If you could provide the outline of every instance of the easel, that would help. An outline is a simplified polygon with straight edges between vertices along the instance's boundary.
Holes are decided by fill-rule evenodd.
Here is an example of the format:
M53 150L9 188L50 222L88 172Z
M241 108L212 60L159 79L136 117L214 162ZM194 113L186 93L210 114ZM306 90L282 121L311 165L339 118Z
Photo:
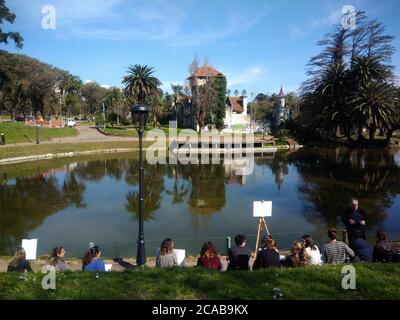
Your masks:
M257 257L258 251L259 242L261 234L264 225L267 235L270 235L267 224L264 218L265 217L259 217L259 222L257 235L255 251L255 257Z

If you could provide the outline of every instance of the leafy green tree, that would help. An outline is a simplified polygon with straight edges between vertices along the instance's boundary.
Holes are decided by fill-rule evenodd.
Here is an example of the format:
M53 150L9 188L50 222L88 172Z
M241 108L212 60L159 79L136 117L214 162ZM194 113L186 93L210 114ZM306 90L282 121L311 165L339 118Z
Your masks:
M153 76L154 70L152 67L139 65L131 65L128 69L128 74L124 77L122 82L125 86L125 93L128 98L132 99L132 103L144 103L146 98L152 96L157 95L159 86L161 86L161 83L159 79Z
M8 44L8 41L11 40L16 44L17 48L21 49L23 46L23 39L19 33L17 32L3 32L2 27L1 27L4 21L9 22L7 23L13 24L15 20L16 16L14 13L10 12L10 10L6 7L5 2L5 0L0 0L0 43L3 43Z

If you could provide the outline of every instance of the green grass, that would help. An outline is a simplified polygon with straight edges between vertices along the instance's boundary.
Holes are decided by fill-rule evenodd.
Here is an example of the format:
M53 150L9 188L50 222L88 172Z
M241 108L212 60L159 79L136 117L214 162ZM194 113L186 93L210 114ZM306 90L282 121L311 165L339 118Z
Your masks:
M355 264L357 275L356 290L344 290L341 285L341 266L334 266L310 267L299 269L274 269L251 272L226 272L220 273L198 268L166 269L147 268L121 272L113 272L102 274L97 279L93 273L79 272L67 272L57 274L56 290L42 290L41 285L42 273L30 273L26 280L20 278L22 274L12 273L0 273L0 299L154 299L210 299L214 300L235 299L255 299L268 300L273 299L273 289L278 288L283 295L283 299L353 299L400 299L400 266L395 264Z
M136 129L132 128L123 127L119 127L115 126L116 127L111 127L101 128L100 131L107 135L119 136L123 136L136 137L138 136ZM175 133L176 129L174 129L174 128L170 130L168 126L162 126L158 128L155 129L160 129L167 135L170 133ZM155 128L149 127L148 126L147 130L151 130ZM180 133L179 132L183 129L178 129L178 134Z
M4 133L6 138L6 144L18 143L23 142L32 142L36 141L36 127L30 126L26 126L22 123L14 122L5 122L0 124L0 133ZM39 127L39 137L40 141L50 140L52 138L57 138L77 135L78 133L76 129L72 128L43 128Z
M70 143L42 144L38 144L40 145L33 144L29 146L0 146L0 159L19 157L33 155L40 155L52 153L55 154L55 153L76 152L81 151L100 150L105 149L128 148L138 148L138 141L106 141L104 142L94 142L74 143ZM151 143L144 142L144 147Z
M11 116L9 115L0 115L0 120L6 121L10 121L11 120Z

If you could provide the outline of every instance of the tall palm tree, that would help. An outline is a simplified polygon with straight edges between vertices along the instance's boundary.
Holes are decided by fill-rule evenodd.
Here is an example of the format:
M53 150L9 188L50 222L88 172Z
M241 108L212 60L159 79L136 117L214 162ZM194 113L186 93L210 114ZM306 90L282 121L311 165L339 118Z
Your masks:
M184 88L183 86L178 84L178 85L171 84L171 88L173 92L173 101L175 112L175 120L178 121L178 104L181 104L183 96L185 95L183 90Z
M122 82L125 86L125 94L136 103L144 103L146 98L158 93L158 88L161 84L160 80L153 76L154 71L153 67L138 65L131 65L128 69L128 74L123 78Z
M392 85L385 83L380 83L376 81L371 81L365 85L361 86L357 93L351 98L351 102L352 106L351 115L354 120L365 124L369 130L370 139L372 142L377 128L385 128L390 131L398 122L400 112L396 105L397 101L397 94L395 89Z
M234 92L235 96L238 96L239 94L239 90L236 89Z

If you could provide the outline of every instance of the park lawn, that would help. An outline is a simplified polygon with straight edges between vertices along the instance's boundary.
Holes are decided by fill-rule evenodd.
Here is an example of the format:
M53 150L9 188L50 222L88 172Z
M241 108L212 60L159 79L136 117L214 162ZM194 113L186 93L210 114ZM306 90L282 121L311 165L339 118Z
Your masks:
M74 143L70 143L38 144L33 144L29 146L0 146L0 159L37 155L53 154L71 152L89 151L110 149L129 148L138 148L138 141L105 141L103 142L90 142ZM144 142L143 145L145 147L151 143Z
M294 269L273 269L248 272L216 272L192 267L168 269L149 268L100 274L98 279L94 273L83 272L73 272L57 273L56 290L42 290L41 283L43 273L28 273L26 280L17 273L0 273L0 299L140 299L152 300L157 299L179 300L190 299L210 299L214 300L237 299L241 300L252 299L269 300L274 299L274 288L279 289L283 299L317 299L351 300L368 299L400 299L400 264L356 264L356 290L344 290L341 285L342 280L341 275L342 266L331 265L318 267L310 267Z
M11 120L11 116L9 115L0 115L0 120L6 121L10 121Z
M36 127L30 126L26 126L22 123L18 122L0 122L0 133L4 133L6 140L6 144L10 144L24 142L32 142L36 141ZM63 137L74 136L78 134L77 130L73 128L43 128L39 127L39 140L42 141L49 140L52 138L58 138Z
M107 135L119 136L123 136L136 137L138 136L137 130L133 128L121 127L108 127L104 128L101 128L100 131L101 132ZM176 129L174 128L171 129L167 126L162 126L155 128L151 127L147 127L146 130L147 131L155 129L160 129L167 135L171 133L172 134L176 134ZM178 134L183 129L178 129Z

